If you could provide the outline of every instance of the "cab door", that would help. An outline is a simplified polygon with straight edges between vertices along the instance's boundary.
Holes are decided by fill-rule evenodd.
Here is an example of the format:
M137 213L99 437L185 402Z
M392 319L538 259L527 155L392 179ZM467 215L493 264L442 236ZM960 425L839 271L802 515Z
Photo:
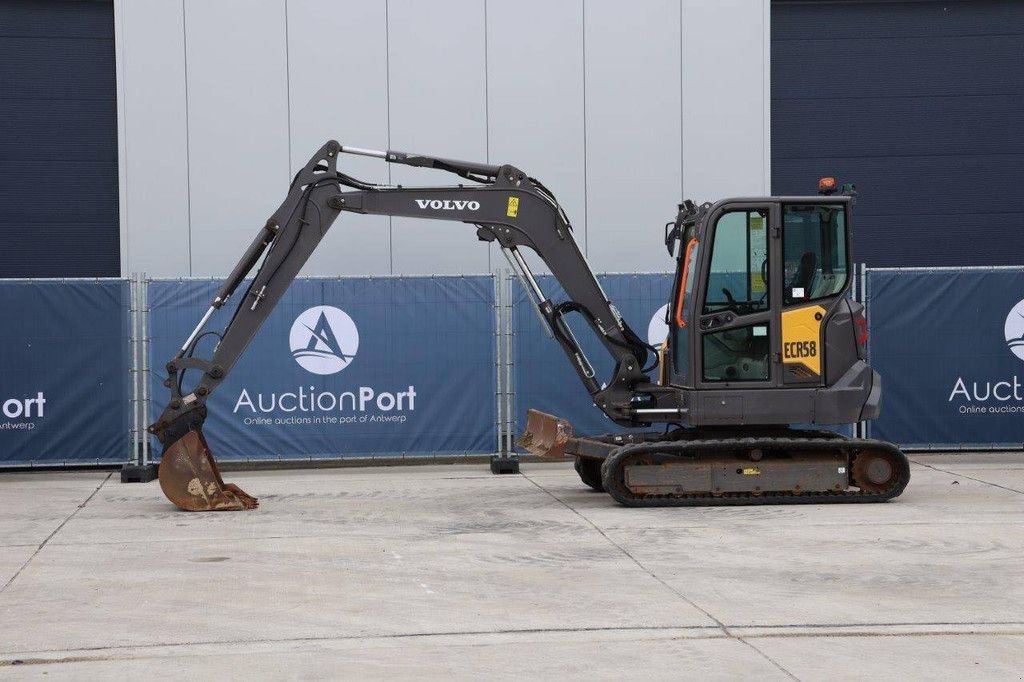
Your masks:
M704 277L696 301L693 357L695 384L701 388L747 387L752 388L780 386L782 380L779 362L779 298L781 293L778 281L779 241L777 237L782 222L778 203L767 202L731 202L717 206L708 217L705 240L707 246L702 259Z
M848 245L848 201L842 198L822 199L818 201L783 203L781 207L782 221L781 240L781 313L780 317L782 385L812 386L825 384L826 335L823 329L848 289L851 261ZM835 352L839 352L841 336L851 343L855 335L849 329L847 335L837 334Z

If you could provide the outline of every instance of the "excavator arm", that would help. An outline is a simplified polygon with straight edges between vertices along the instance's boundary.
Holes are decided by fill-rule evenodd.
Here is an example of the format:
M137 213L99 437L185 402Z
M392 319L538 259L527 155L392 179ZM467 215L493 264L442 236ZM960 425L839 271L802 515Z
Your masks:
M190 510L228 510L254 508L257 500L223 481L202 432L208 396L221 384L335 220L343 212L456 221L475 225L478 239L496 243L522 281L546 328L566 353L595 404L615 422L626 426L642 423L641 413L655 404L660 387L651 385L646 362L657 353L634 333L608 299L575 242L570 223L552 193L539 182L511 165L496 166L393 151L384 152L343 146L332 140L325 144L295 176L285 200L264 225L214 297L211 306L166 368L170 401L150 430L164 445L159 477L166 496L179 507ZM356 179L337 170L341 153L378 157L391 163L437 169L456 174L472 183L446 187L409 187L373 184ZM566 321L572 312L581 315L614 359L613 375L602 383ZM567 293L567 300L556 304L541 289L522 255L523 247L537 253ZM234 313L222 333L204 330L215 312L236 297ZM216 334L220 339L209 359L194 356L198 343L206 334ZM189 369L202 375L190 389L183 388L183 374ZM236 292L255 269L255 274L237 297Z

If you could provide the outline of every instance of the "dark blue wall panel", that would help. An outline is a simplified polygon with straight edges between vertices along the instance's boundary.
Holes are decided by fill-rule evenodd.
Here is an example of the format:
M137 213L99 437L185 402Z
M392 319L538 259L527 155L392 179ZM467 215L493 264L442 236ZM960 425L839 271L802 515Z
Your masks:
M856 183L860 194L856 210L855 258L872 266L1009 265L1024 263L1024 191L1024 50L1024 3L1001 0L961 2L822 2L793 0L772 2L772 192L778 194L802 194L812 190L816 179L825 174Z
M118 192L117 127L113 13L112 2L56 0L16 0L0 3L0 197L0 277L79 277L120 275Z

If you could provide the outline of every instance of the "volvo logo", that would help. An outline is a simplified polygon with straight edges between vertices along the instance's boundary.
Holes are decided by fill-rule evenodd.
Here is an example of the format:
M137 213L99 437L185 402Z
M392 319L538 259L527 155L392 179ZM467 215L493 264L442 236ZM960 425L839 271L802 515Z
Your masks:
M468 210L475 211L480 209L480 203L476 201L428 199L415 199L416 204L422 209L443 210Z
M322 375L328 375L338 373L352 362L358 350L359 336L355 323L349 315L340 309L329 306L316 306L306 310L297 317L290 330L289 342L292 354L298 364L311 373Z

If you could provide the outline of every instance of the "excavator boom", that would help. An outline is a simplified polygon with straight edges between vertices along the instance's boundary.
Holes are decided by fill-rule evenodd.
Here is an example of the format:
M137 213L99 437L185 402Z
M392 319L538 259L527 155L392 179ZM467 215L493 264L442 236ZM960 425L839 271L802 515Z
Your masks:
M229 510L254 508L257 500L223 483L202 433L208 396L221 384L335 220L342 212L455 221L475 225L478 238L498 245L524 283L545 325L567 354L593 401L616 423L635 424L635 390L658 391L643 370L653 350L630 329L604 293L574 239L570 222L552 194L538 181L511 165L498 166L394 151L379 151L348 147L329 140L294 177L286 199L263 226L216 294L206 314L166 366L170 402L149 429L164 445L159 477L163 490L177 506L191 510ZM341 154L372 156L394 163L452 172L472 183L452 186L409 187L374 184L355 179L337 169ZM564 318L571 313L581 314L615 360L613 376L601 382ZM236 290L255 269L255 274L237 299L233 314L209 359L195 356L198 342L213 314L236 296ZM523 247L536 253L561 283L570 300L557 305L543 294L524 258ZM190 369L202 375L189 390L183 388L183 374Z

